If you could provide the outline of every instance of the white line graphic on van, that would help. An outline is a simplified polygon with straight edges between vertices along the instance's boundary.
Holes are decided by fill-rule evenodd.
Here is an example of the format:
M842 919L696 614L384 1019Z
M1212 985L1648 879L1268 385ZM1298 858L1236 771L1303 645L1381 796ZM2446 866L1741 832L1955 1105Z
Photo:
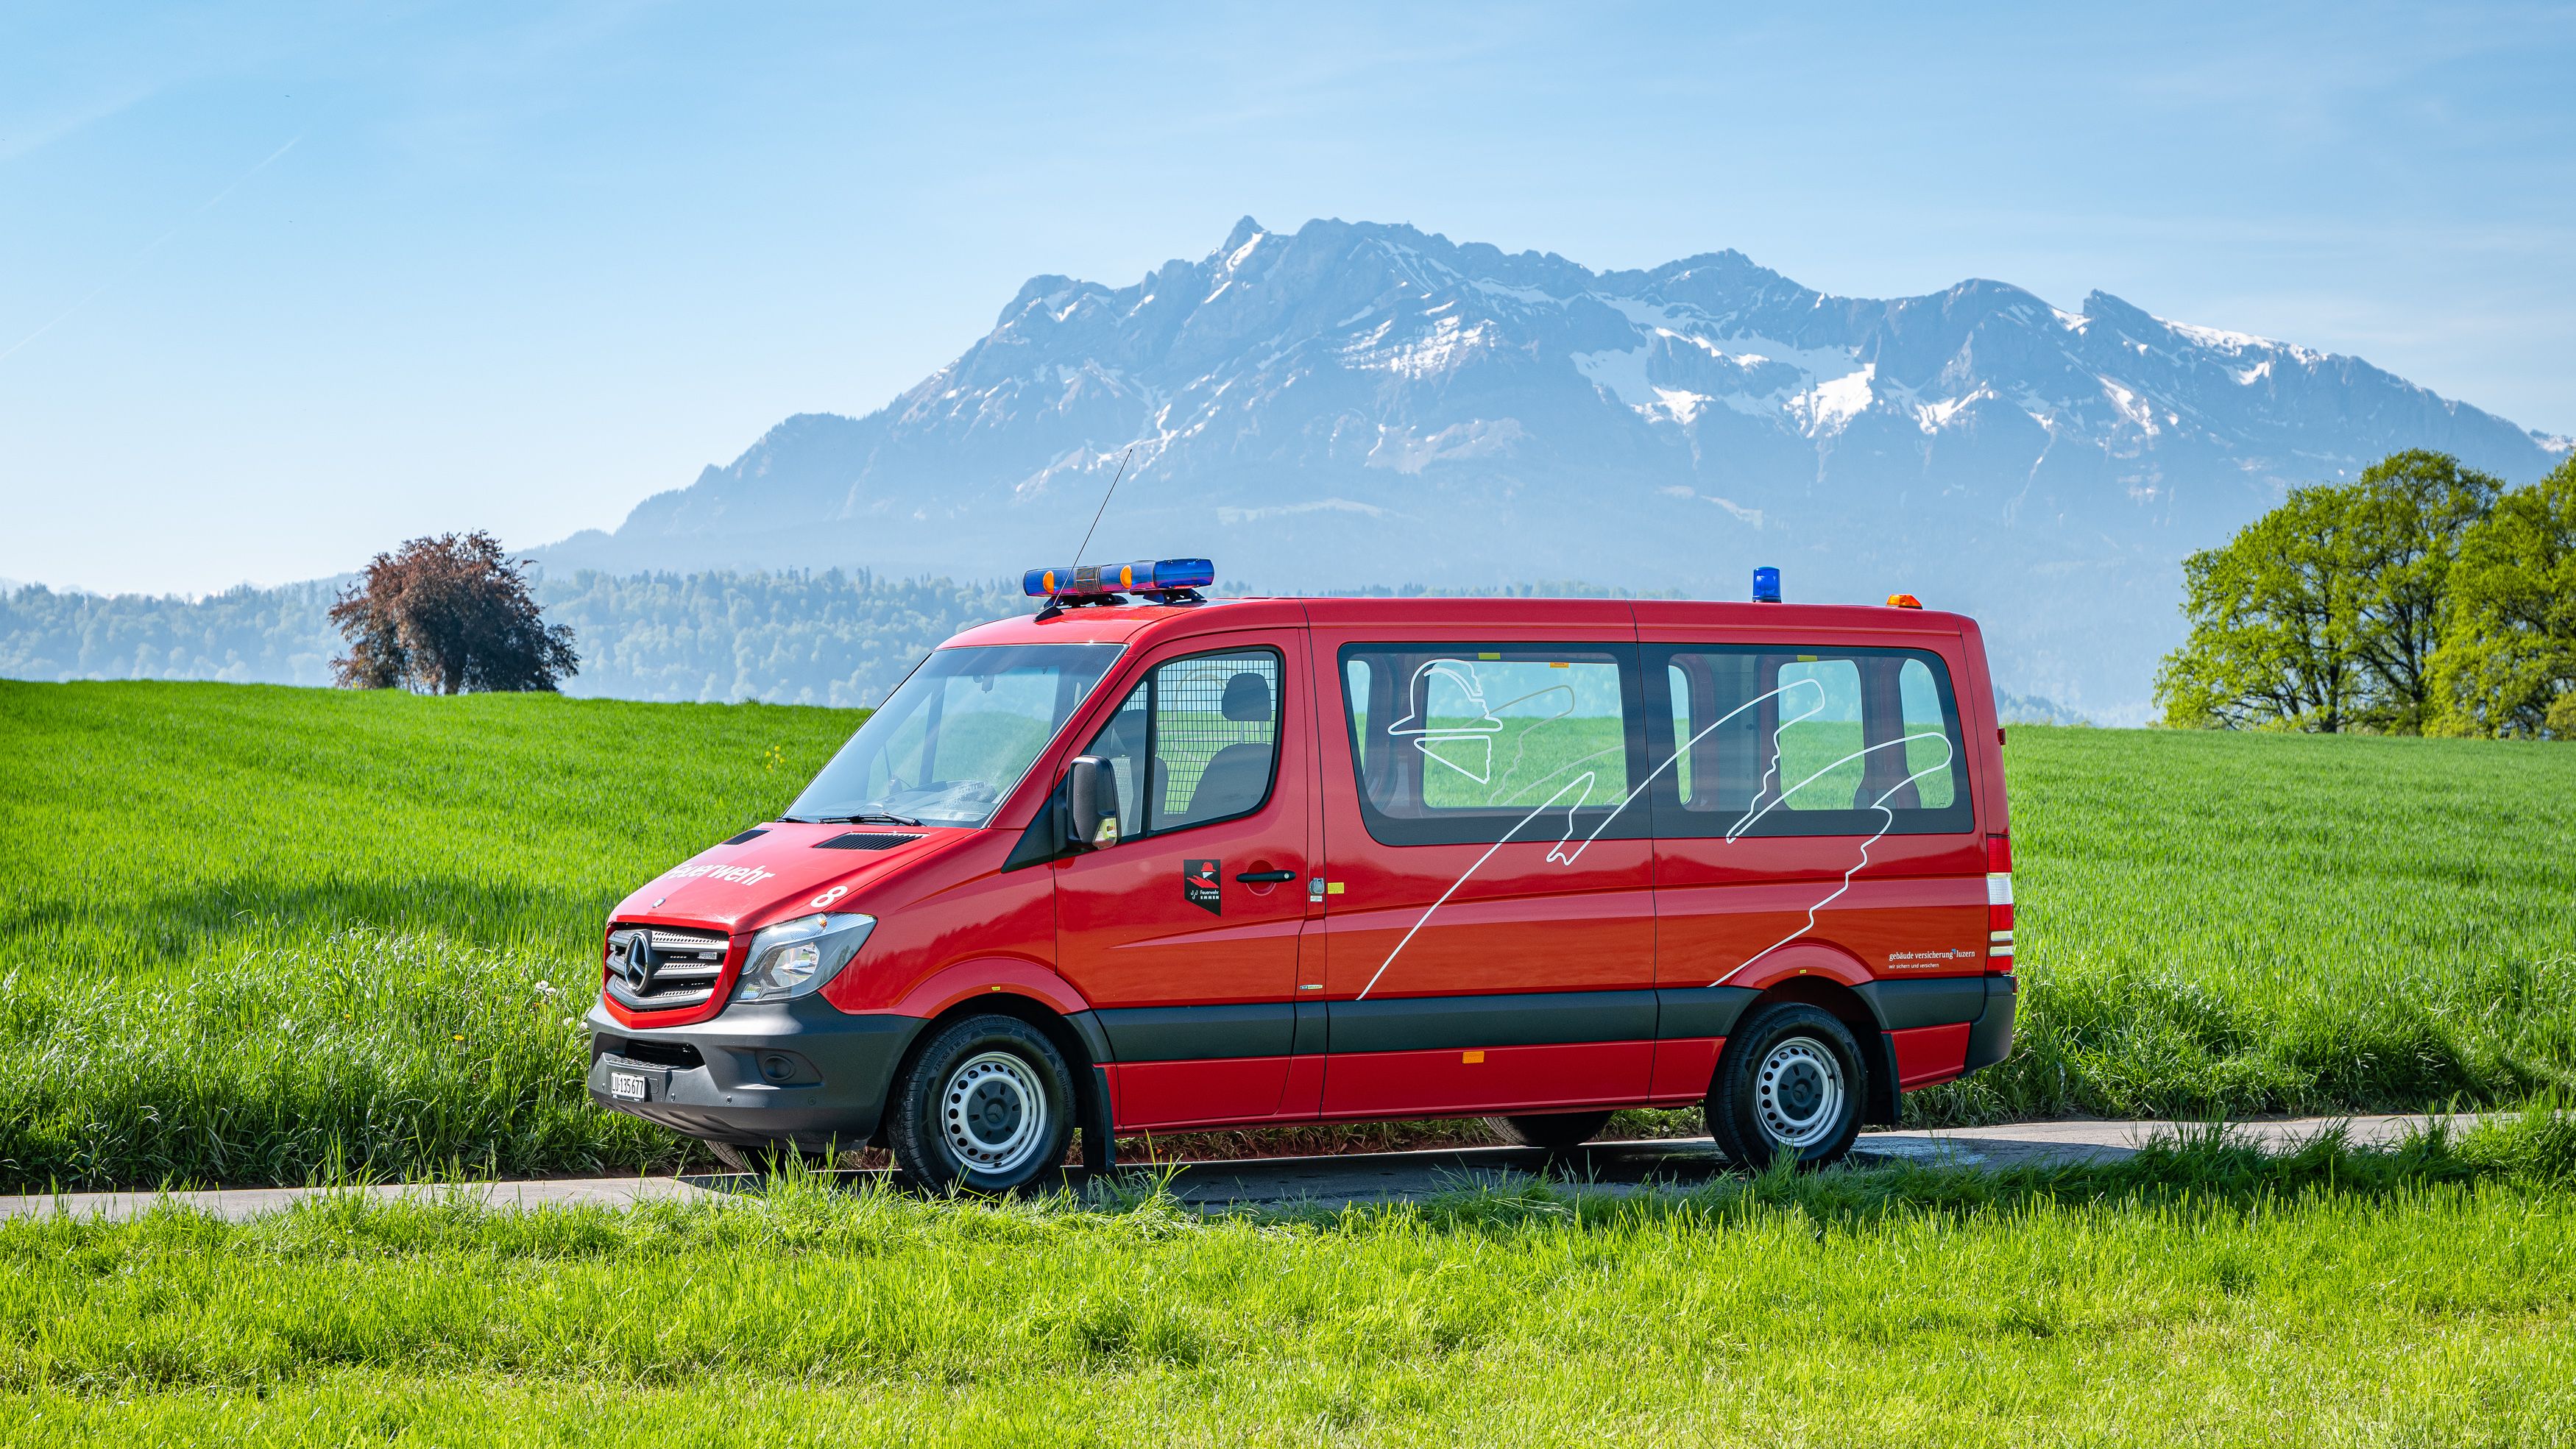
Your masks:
M1492 845L1434 902L1402 937L1371 979L1353 999L1364 999L1411 940L1472 875L1521 830L1557 804L1569 790L1579 786L1586 795L1598 776L1595 772L1588 772L1561 785L1550 799L1521 820ZM1557 851L1572 832L1572 811L1581 807L1579 796L1577 803L1568 807L1567 833L1550 849L1548 860L1558 861Z
M1845 872L1837 889L1808 908L1805 923L1795 931L1753 955L1710 984L1719 986L1766 956L1806 935L1815 928L1817 913L1849 890L1853 877L1868 864L1870 848L1892 828L1895 816L1885 802L1899 791L1936 770L1949 770L1951 750L1945 733L1933 732L1906 736L1862 749L1825 767L1737 823L1726 838L1730 846L1751 823L1809 783L1845 763L1861 758L1874 751L1927 738L1942 741L1944 758L1936 765L1914 773L1886 790L1866 808L1879 810L1883 819L1879 829L1862 843L1859 860ZM1775 769L1777 761L1777 736L1773 740Z
M1485 700L1482 681L1471 669L1458 668L1462 661L1435 658L1416 669L1407 696L1423 702L1421 708L1389 724L1384 732L1391 738L1410 738L1419 753L1481 785L1494 784L1492 740L1506 728L1499 714L1548 694L1563 694L1566 707L1556 714L1532 720L1532 728L1569 717L1578 704L1573 688L1555 684L1494 706ZM1447 680L1463 694L1465 706L1476 716L1466 723L1434 724L1430 718L1431 685ZM1502 773L1506 781L1517 770L1530 729L1522 730L1511 767ZM1472 756L1477 762L1473 769L1443 751L1473 745Z
M1769 761L1753 804L1728 829L1723 840L1731 846L1773 809L1837 768L1882 749L1905 746L1918 739L1939 740L1943 758L1890 787L1866 807L1881 812L1881 827L1861 844L1860 857L1832 892L1808 908L1805 924L1728 971L1710 985L1720 985L1767 956L1814 930L1817 913L1847 892L1855 875L1868 864L1869 850L1894 825L1894 813L1885 802L1910 784L1951 767L1952 751L1945 732L1915 733L1867 747L1832 762L1776 795L1770 792L1780 766L1780 732L1822 712L1827 703L1822 685L1814 679L1797 679L1749 699L1679 744L1604 815L1602 819L1570 853L1563 848L1572 838L1576 817L1599 773L1591 770L1570 779L1497 840L1429 906L1398 942L1354 1000L1365 999L1419 931L1495 853L1579 786L1580 793L1567 809L1566 829L1550 847L1545 861L1570 867L1654 781L1700 741L1753 708L1795 690L1808 690L1814 698L1795 715L1775 723L1769 743ZM1480 681L1451 667L1464 661L1434 660L1415 671L1417 685L1435 672L1460 684L1481 716L1473 725L1440 729L1414 723L1428 713L1408 714L1387 727L1388 736L1414 736L1418 748L1439 737L1491 737L1484 727L1502 728L1495 710L1484 705ZM1504 704L1502 709L1552 691L1553 687ZM1470 775L1483 784L1486 777ZM1424 754L1439 759L1425 747Z

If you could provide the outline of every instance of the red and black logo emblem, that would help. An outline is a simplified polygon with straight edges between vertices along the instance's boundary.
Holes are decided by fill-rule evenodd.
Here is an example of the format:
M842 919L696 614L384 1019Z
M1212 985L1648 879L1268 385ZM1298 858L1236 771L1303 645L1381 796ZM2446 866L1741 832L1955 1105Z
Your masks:
M1183 891L1185 900L1214 914L1221 914L1221 861L1214 859L1195 859L1184 861Z

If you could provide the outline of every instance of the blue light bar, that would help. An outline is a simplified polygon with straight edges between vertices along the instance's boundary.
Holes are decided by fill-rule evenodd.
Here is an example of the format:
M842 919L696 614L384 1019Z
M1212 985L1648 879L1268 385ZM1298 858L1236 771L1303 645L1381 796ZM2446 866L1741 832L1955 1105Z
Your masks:
M1760 603L1780 603L1782 599L1780 572L1776 567L1763 566L1755 568L1753 576L1753 601Z
M1200 558L1028 570L1023 579L1024 592L1030 597L1074 599L1104 596L1113 593L1167 593L1210 586L1213 581L1213 561Z

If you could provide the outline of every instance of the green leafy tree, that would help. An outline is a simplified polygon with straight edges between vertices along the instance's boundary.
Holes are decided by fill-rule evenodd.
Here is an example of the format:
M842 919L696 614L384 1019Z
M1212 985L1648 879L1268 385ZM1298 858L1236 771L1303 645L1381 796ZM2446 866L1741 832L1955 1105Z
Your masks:
M2154 688L2168 724L2189 727L2263 727L2335 732L2350 728L2364 705L2367 676L2358 645L2363 623L2363 598L2371 588L2354 490L2332 484L2299 489L2220 548L2198 551L2185 560L2187 640L2164 660Z
M2360 722L2391 733L2421 733L2436 711L2432 675L2442 626L2447 582L2467 532L2488 514L2503 486L2500 479L2462 466L2450 455L2411 449L2387 457L2348 486L2344 516L2350 564L2360 578L2349 637L2354 659L2366 676Z
M2444 629L2447 586L2465 537L2491 510L2502 483L2444 454L2413 449L2388 456L2350 483L2302 488L2224 545L2186 560L2187 641L2166 659L2156 686L2167 724L2421 733L2439 710L2433 671Z
M2484 520L2467 532L2450 576L2449 599L2432 679L2438 711L2430 727L2445 734L2576 739L2576 459L2570 459L2534 485L2504 494Z

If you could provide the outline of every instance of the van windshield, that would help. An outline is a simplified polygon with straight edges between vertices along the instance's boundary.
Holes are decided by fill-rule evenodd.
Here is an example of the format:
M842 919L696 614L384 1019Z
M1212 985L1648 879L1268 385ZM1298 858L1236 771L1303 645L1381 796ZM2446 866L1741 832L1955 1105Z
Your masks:
M1112 643L948 647L934 652L859 729L795 801L783 819L810 822L879 816L932 825L983 827L1114 662L1123 647Z

